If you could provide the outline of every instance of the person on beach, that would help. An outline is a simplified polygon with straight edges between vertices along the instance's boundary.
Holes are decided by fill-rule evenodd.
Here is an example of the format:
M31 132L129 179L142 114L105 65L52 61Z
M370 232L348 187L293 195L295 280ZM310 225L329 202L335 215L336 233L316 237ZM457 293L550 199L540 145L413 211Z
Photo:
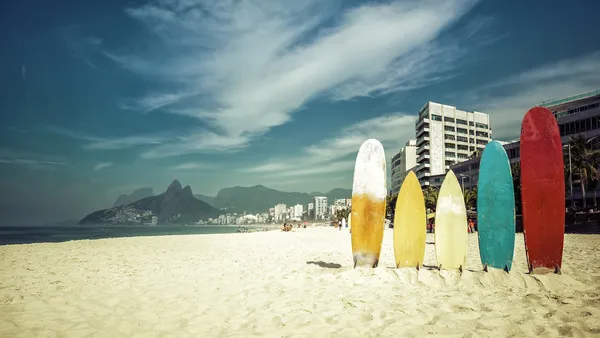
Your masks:
M474 224L473 219L470 219L469 222L469 231L470 233L474 233Z

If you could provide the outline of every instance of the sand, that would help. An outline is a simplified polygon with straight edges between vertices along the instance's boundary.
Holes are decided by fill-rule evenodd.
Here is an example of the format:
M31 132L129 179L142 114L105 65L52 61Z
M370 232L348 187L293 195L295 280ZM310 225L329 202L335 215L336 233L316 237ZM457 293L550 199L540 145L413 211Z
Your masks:
M510 274L495 270L484 273L479 260L476 234L469 234L467 270L462 273L425 268L421 270L393 268L392 230L386 229L380 267L373 269L353 269L349 233L328 227L255 233L124 238L76 241L61 243L0 246L0 337L298 337L445 336L449 337L600 336L600 235L566 235L562 275L527 275L522 233L517 235L514 267ZM427 234L426 265L435 266L433 235Z

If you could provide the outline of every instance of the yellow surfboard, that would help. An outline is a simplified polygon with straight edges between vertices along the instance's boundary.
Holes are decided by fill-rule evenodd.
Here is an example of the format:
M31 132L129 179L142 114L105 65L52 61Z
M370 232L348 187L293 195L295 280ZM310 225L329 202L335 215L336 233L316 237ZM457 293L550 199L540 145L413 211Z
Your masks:
M358 152L355 167L353 183L351 219L351 238L354 267L377 267L382 245L386 207L386 165L384 149L380 142L374 139L369 139L362 144Z
M440 269L456 269L463 270L466 262L467 242L467 218L464 200L460 185L454 173L451 169L446 175L439 192L436 206L435 223L435 244L437 264Z
M419 181L412 170L403 181L396 203L395 210L393 239L396 267L416 267L418 270L422 265L424 260L426 240L426 214L424 198Z

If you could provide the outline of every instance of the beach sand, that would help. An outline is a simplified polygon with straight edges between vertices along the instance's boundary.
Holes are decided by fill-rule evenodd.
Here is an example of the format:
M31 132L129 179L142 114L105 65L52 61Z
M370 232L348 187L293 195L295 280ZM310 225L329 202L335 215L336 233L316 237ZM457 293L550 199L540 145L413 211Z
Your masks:
M386 229L379 268L371 269L353 269L349 232L326 227L255 233L124 238L76 241L61 243L0 246L0 337L241 337L254 336L277 337L418 337L436 335L451 337L600 336L600 235L566 235L562 275L528 275L522 234L517 234L514 265L510 274L495 270L483 273L478 254L477 234L469 234L467 270L462 273L432 269L393 269L392 229ZM433 235L427 234L426 266L435 266Z

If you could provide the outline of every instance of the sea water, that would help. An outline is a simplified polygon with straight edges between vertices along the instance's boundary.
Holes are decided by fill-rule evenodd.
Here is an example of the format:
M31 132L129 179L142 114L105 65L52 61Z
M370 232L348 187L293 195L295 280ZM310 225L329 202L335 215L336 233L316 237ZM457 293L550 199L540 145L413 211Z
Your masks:
M20 244L50 242L61 242L74 240L95 239L121 237L148 236L176 235L197 234L216 234L235 233L238 228L238 225L202 226L186 226L174 225L156 226L140 225L136 226L114 225L72 225L62 226L0 226L0 245L13 244ZM243 227L253 230L254 228L261 229L265 226L259 226L243 225Z

